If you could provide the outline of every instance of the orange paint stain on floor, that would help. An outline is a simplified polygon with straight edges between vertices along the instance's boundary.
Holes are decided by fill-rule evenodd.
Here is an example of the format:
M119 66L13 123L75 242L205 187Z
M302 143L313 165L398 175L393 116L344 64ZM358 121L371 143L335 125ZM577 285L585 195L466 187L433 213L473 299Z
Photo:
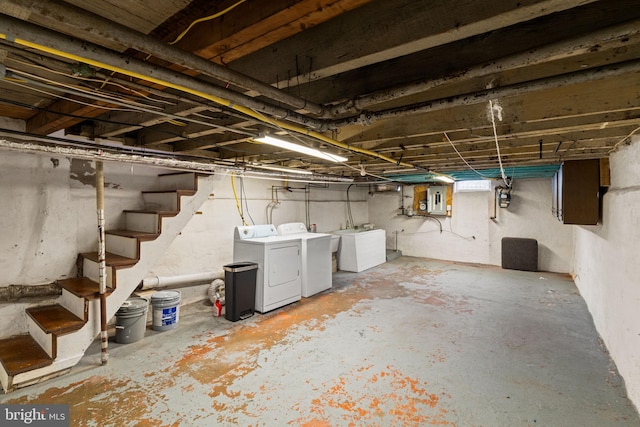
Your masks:
M23 397L7 401L4 403L57 404L68 404L70 408L70 422L72 426L83 427L93 425L126 425L135 419L138 426L149 426L158 427L167 425L159 420L148 415L150 405L157 401L162 401L164 396L142 387L137 383L124 379L114 380L101 376L92 376L85 380L73 383L65 387L52 387L35 397Z
M140 373L142 383L127 378L111 379L95 376L62 388L52 387L36 397L18 399L6 403L67 403L72 409L72 425L124 425L135 419L142 426L161 426L168 425L150 415L155 404L165 401L166 397L162 392L183 383L179 388L184 393L195 392L196 386L187 377L206 388L205 395L210 396L212 410L226 414L217 420L222 423L233 424L236 414L256 415L247 413L249 403L257 393L243 393L236 382L259 368L258 358L261 352L279 345L296 345L291 340L311 339L308 332L323 332L327 322L345 311L357 315L371 308L360 303L376 299L391 299L400 297L425 298L423 291L410 290L397 284L402 281L414 281L429 282L438 272L416 266L398 277L378 272L360 274L346 285L338 286L331 292L323 293L274 312L256 316L251 322L241 322L221 332L213 330L194 337L195 344L186 347L163 369ZM313 388L321 391L321 398L313 400L307 412L310 416L296 421L297 425L325 427L329 425L325 408L340 411L342 419L348 423L372 425L369 421L393 416L392 408L411 409L407 423L442 420L442 412L424 414L426 408L435 408L439 403L436 395L427 393L423 384L402 375L389 367L379 372L370 372L373 365L357 368L357 384L349 374L337 378L336 382ZM363 381L365 386L361 388L365 394L367 386L389 391L381 394L352 397L350 389ZM274 391L261 386L259 394L264 395ZM373 332L381 332L377 326L369 326ZM127 411L113 411L113 408L127 408ZM263 397L267 402L271 397ZM443 303L449 302L440 297Z
M319 397L312 400L309 410L311 417L302 417L289 424L297 425L323 425L316 423L341 420L341 424L374 426L397 425L409 426L442 425L456 426L454 422L449 422L445 417L448 412L437 407L441 402L437 394L428 392L426 383L403 374L391 366L378 372L371 372L367 378L363 378L362 373L371 367L354 369L351 373L345 374L325 385L325 390Z

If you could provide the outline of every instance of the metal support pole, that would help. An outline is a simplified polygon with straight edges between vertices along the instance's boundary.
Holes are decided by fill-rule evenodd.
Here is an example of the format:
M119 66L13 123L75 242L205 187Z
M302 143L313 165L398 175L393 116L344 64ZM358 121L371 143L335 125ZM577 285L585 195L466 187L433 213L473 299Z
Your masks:
M101 364L106 364L108 360L108 342L107 319L106 311L107 307L106 295L106 257L105 238L104 193L104 173L102 161L96 161L96 191L97 207L98 229L98 247L99 279L100 309L101 333Z

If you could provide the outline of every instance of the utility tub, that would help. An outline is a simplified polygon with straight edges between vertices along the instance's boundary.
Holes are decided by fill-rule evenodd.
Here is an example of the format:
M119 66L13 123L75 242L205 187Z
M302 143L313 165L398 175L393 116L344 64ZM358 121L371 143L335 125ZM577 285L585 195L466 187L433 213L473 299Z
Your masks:
M381 229L370 230L364 229L348 229L334 231L330 233L341 237L338 252L338 269L343 271L360 272L376 266L386 262L386 241L385 230Z

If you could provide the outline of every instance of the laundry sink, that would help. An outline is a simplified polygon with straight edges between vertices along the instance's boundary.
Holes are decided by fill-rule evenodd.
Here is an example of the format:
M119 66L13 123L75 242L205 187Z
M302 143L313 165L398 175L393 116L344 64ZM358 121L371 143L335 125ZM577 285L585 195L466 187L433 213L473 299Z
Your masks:
M330 233L340 238L340 242L338 254L338 268L344 271L359 272L373 267L386 262L386 245L385 230L379 229L354 228L334 231Z

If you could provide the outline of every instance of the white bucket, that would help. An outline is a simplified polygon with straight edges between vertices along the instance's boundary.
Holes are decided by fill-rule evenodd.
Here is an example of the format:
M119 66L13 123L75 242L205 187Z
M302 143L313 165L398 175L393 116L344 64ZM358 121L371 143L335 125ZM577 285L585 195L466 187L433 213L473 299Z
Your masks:
M177 291L161 291L154 293L151 297L151 302L153 309L152 315L153 319L152 324L153 330L162 331L173 329L178 326L179 316L179 307L181 299L181 294Z

